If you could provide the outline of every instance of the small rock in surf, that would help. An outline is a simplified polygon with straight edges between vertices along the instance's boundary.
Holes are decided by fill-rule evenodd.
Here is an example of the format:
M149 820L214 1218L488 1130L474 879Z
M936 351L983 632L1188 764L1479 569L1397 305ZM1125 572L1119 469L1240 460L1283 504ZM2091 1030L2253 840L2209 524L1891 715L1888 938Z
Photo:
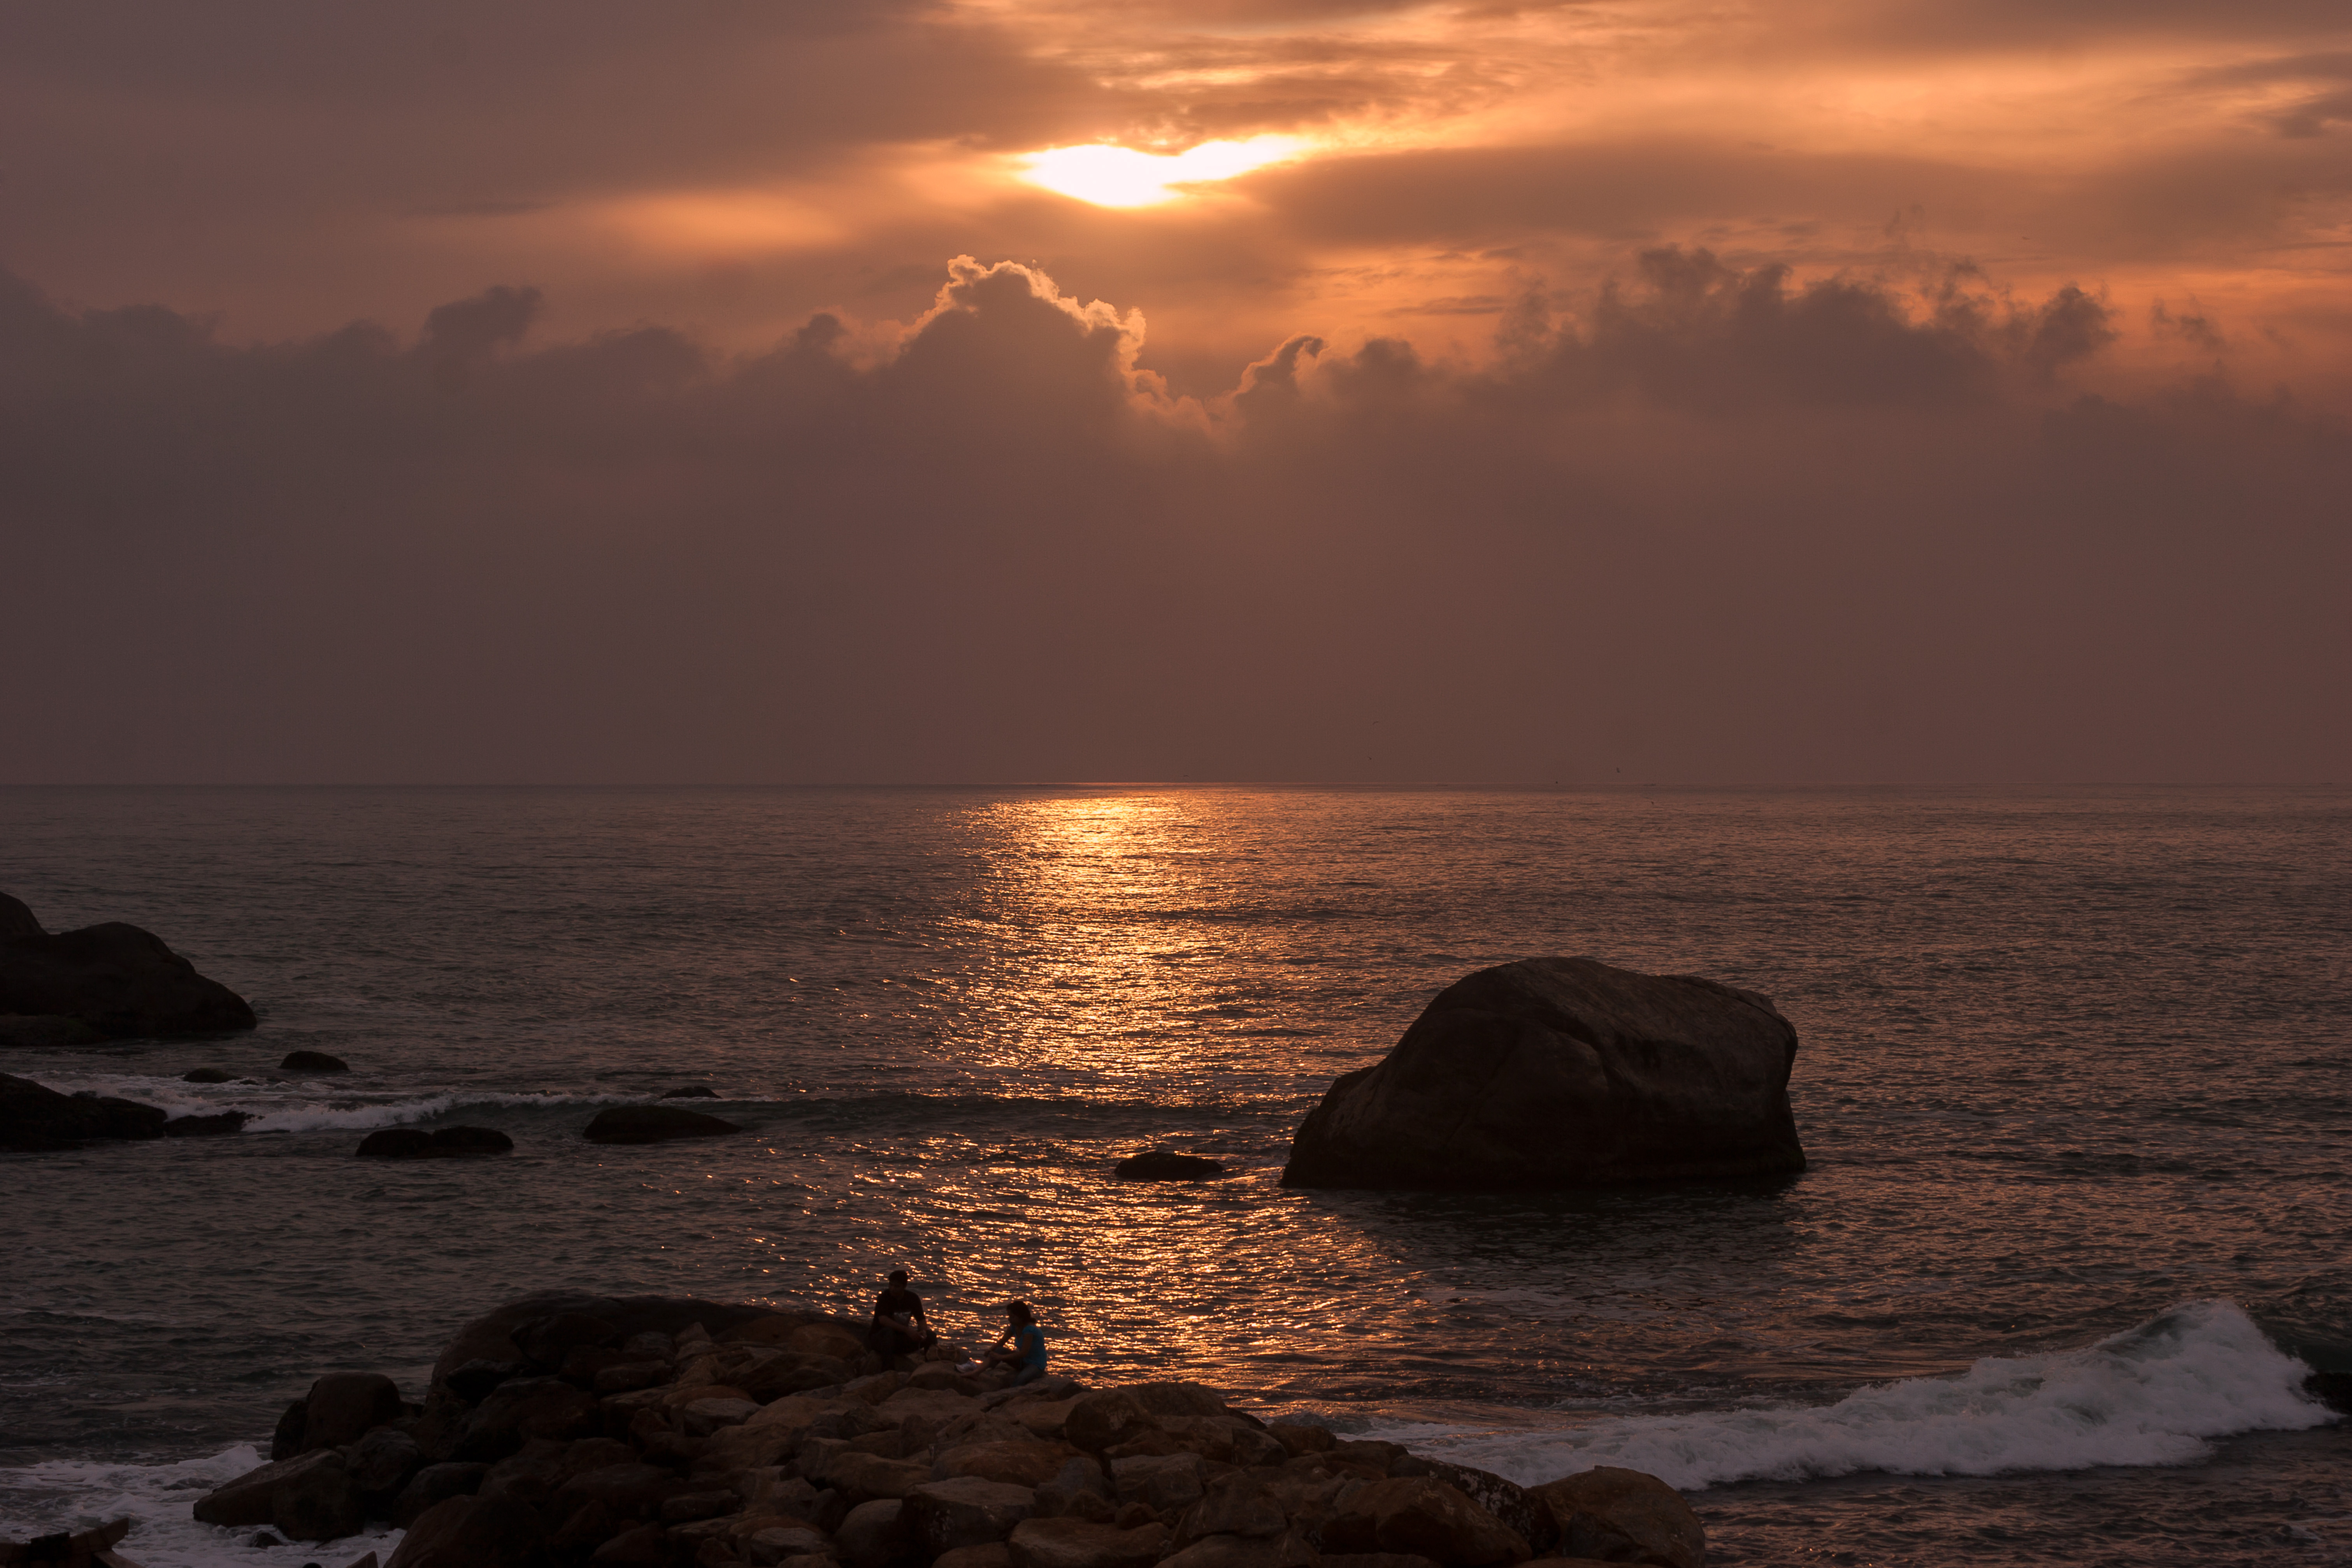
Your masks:
M673 1106L645 1104L609 1107L598 1113L582 1134L587 1141L604 1144L642 1144L677 1139L719 1136L740 1132L741 1127L722 1119Z
M1119 1159L1114 1166L1113 1175L1116 1179L1144 1181L1197 1181L1227 1174L1223 1163L1202 1156L1181 1155L1163 1150L1153 1150Z

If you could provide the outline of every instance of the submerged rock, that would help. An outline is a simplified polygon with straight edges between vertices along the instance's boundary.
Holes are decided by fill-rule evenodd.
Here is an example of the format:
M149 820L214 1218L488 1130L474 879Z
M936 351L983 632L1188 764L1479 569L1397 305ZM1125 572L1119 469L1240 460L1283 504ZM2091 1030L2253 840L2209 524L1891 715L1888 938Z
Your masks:
M253 1029L257 1020L248 1003L227 988L203 976L154 935L125 923L107 923L54 935L46 932L24 903L0 893L0 1014L75 1020L104 1038L172 1036Z
M350 1071L348 1064L331 1054L310 1050L298 1050L288 1054L279 1064L281 1071L313 1073L337 1073Z
M166 1121L162 1127L163 1135L169 1137L197 1137L232 1134L237 1133L251 1117L250 1113L238 1111L226 1111L209 1114L182 1116Z
M354 1157L412 1158L454 1157L509 1152L514 1147L509 1135L493 1129L467 1126L455 1126L428 1132L407 1127L381 1129L365 1136L354 1151Z
M0 1151L32 1152L68 1150L92 1139L141 1140L163 1136L167 1118L163 1109L110 1096L62 1093L29 1080L0 1073Z
M643 1104L609 1107L598 1113L582 1134L588 1142L605 1144L641 1144L670 1140L727 1135L743 1130L731 1122L675 1106Z
M192 1070L182 1076L182 1082L203 1084L216 1084L234 1082L234 1076L222 1069L205 1067Z
M698 1098L719 1099L716 1090L707 1085L694 1085L677 1088L665 1092L660 1098L666 1100Z
M1220 1161L1201 1156L1182 1155L1162 1150L1153 1150L1119 1159L1112 1168L1116 1179L1149 1181L1195 1181L1225 1175L1227 1167Z
M1482 1190L1550 1189L1675 1179L1748 1177L1798 1173L1806 1168L1786 1090L1798 1043L1794 1030L1764 997L1697 977L1646 976L1583 958L1530 959L1476 972L1439 994L1381 1064L1339 1077L1297 1134L1283 1180L1286 1186Z

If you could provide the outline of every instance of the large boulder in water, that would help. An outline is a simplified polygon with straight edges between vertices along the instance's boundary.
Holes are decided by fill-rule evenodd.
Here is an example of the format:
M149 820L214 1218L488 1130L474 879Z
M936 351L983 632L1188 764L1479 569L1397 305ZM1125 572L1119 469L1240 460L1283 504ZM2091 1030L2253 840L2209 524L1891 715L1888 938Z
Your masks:
M39 1015L74 1019L109 1038L173 1036L255 1028L256 1017L244 998L198 971L155 936L131 925L107 923L52 936L45 931L24 903L0 893L0 1014Z
M1786 1091L1798 1042L1794 1029L1764 997L1697 977L1648 976L1582 958L1541 957L1478 971L1439 994L1381 1064L1339 1077L1297 1132L1282 1181L1290 1186L1479 1190L1556 1189L1674 1179L1747 1177L1801 1172L1806 1166Z

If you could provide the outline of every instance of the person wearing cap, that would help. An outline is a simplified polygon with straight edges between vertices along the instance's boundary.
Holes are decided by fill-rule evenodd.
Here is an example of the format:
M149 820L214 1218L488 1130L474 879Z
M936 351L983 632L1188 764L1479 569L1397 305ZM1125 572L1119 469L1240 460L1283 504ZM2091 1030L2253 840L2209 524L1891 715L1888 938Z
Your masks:
M908 1288L906 1270L890 1271L887 1287L877 1295L867 1341L868 1348L888 1358L916 1353L935 1343L938 1336L929 1327L921 1297Z
M1007 1327L983 1356L983 1366L1003 1366L1013 1371L1013 1385L1018 1386L1045 1376L1048 1354L1045 1340L1029 1303L1018 1300L1006 1302Z

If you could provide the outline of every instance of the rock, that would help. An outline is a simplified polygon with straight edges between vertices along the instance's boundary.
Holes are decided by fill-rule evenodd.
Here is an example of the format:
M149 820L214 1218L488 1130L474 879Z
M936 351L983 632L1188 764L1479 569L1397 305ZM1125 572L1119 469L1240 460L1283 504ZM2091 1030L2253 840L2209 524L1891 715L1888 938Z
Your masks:
M221 1069L205 1067L192 1070L183 1075L182 1082L202 1084L218 1084L236 1081L231 1074Z
M200 1522L230 1528L268 1523L289 1540L328 1541L356 1532L362 1521L362 1500L340 1452L322 1450L257 1468L203 1498L194 1505L194 1517Z
M506 1153L514 1147L509 1135L493 1129L466 1126L457 1126L426 1132L415 1128L386 1128L367 1134L354 1151L355 1157L417 1158L449 1157Z
M490 1467L478 1462L447 1462L424 1466L410 1479L394 1500L389 1515L394 1523L404 1529L412 1528L419 1518L435 1506L450 1499L474 1495L479 1489Z
M697 1521L734 1514L740 1511L742 1502L731 1490L710 1490L673 1495L660 1504L660 1516L665 1522L673 1524Z
M850 1510L834 1534L834 1546L845 1568L886 1568L907 1555L908 1547L900 1500L873 1500Z
M762 1407L749 1398L701 1398L688 1404L681 1413L683 1427L692 1437L708 1437L722 1427L738 1425Z
M821 1532L805 1527L773 1526L752 1532L741 1542L751 1562L758 1564L778 1564L791 1558L814 1556L824 1553L831 1543Z
M1202 1498L1186 1512L1176 1529L1176 1542L1180 1548L1209 1536L1222 1535L1266 1540L1281 1534L1290 1524L1285 1511L1259 1478L1244 1469L1215 1478L1206 1488Z
M1033 1517L1040 1518L1069 1516L1093 1520L1108 1520L1115 1511L1113 1490L1100 1466L1090 1458L1079 1457L1066 1460L1054 1476L1036 1487L1036 1501Z
M611 1297L554 1291L541 1292L509 1301L468 1323L444 1350L434 1369L434 1385L443 1387L457 1369L478 1361L492 1365L526 1359L514 1336L519 1332L568 1313L595 1319L606 1324L614 1339L624 1342L637 1334L655 1333L678 1338L690 1325L706 1324L714 1332L772 1313L770 1308L664 1296ZM562 1365L561 1355L545 1364L551 1368Z
M249 1113L236 1110L204 1115L186 1115L167 1120L162 1126L163 1135L166 1137L194 1137L228 1135L238 1133L251 1117Z
M373 1428L400 1418L404 1407L397 1387L389 1377L369 1373L333 1373L315 1380L304 1401L305 1414L302 1440L303 1451L352 1444Z
M1506 1478L1486 1471L1409 1454L1391 1464L1388 1473L1392 1477L1426 1476L1453 1486L1524 1539L1536 1554L1546 1554L1558 1542L1558 1531L1549 1510L1531 1494Z
M1196 1181L1226 1175L1226 1167L1221 1161L1160 1150L1153 1150L1119 1159L1112 1168L1116 1179L1147 1181Z
M1065 1517L1025 1520L1014 1527L1007 1542L1013 1568L1150 1568L1166 1554L1168 1536L1165 1527L1156 1522L1124 1531L1110 1524Z
M1335 1446L1337 1439L1328 1429L1309 1425L1276 1422L1267 1428L1292 1457L1306 1453L1328 1451Z
M1327 1553L1319 1555L1318 1568L1440 1568L1432 1559L1412 1554L1391 1553ZM1557 1568L1558 1560L1550 1560Z
M955 1549L943 1554L932 1563L931 1568L1013 1568L1013 1559L1009 1545L1003 1542L990 1542L978 1545Z
M425 1156L431 1146L431 1136L423 1130L410 1127L394 1127L376 1130L366 1134L354 1151L354 1157L384 1158L415 1158Z
M556 1378L513 1378L496 1386L468 1417L459 1434L452 1457L461 1460L498 1461L519 1449L530 1437L570 1439L593 1435L601 1426L601 1410L594 1397Z
M1666 1568L1705 1568L1705 1530L1692 1508L1675 1490L1654 1476L1626 1469L1601 1467L1529 1490L1529 1496L1548 1511L1559 1534L1559 1551L1563 1556L1657 1564Z
M962 1445L941 1453L932 1467L932 1478L940 1480L967 1476L1030 1488L1039 1487L1055 1478L1067 1464L1079 1463L1093 1469L1092 1462L1074 1458L1066 1445L1030 1440Z
M410 1527L385 1568L539 1568L543 1525L535 1510L519 1499L460 1496L445 1500L425 1511Z
M1444 1568L1486 1568L1492 1564L1522 1563L1532 1555L1525 1540L1453 1486L1425 1476L1377 1480L1351 1496L1321 1527L1324 1546L1332 1552L1406 1553L1432 1558Z
M50 1014L0 1014L0 1047L19 1047L28 1049L53 1049L101 1043L108 1038L97 1029L77 1018Z
M658 1097L663 1100L698 1098L719 1099L718 1092L707 1085L693 1085L676 1088Z
M1033 1489L968 1477L918 1485L905 1494L903 1518L908 1537L921 1555L928 1559L954 1549L1003 1540L1032 1512L1035 1500Z
M583 1137L592 1143L623 1145L644 1144L677 1139L721 1136L743 1130L735 1124L676 1106L641 1104L608 1107L596 1113L583 1132Z
M1213 1416L1230 1414L1222 1397L1211 1389L1194 1383L1153 1383L1101 1390L1079 1397L1065 1420L1063 1437L1079 1448L1097 1451L1126 1440L1163 1416Z
M0 893L0 1015L61 1017L77 1020L104 1037L116 1039L196 1034L256 1028L255 1014L243 998L199 973L152 934L122 923L108 923L55 935L47 934L23 903Z
M1117 1500L1122 1503L1141 1502L1157 1512L1191 1508L1204 1493L1205 1461L1194 1453L1183 1452L1162 1456L1138 1455L1111 1461L1110 1478Z
M412 1437L392 1427L377 1427L358 1439L345 1458L354 1483L364 1496L383 1500L395 1498L408 1480L423 1465L423 1455Z
M1798 1037L1766 998L1697 977L1647 976L1578 957L1528 959L1474 973L1441 992L1378 1066L1340 1076L1298 1130L1282 1181L1288 1186L1495 1190L1562 1188L1671 1179L1748 1177L1799 1173L1806 1167L1786 1092Z
M672 1472L660 1467L632 1460L596 1467L572 1475L560 1483L546 1511L552 1517L565 1518L592 1502L602 1504L618 1519L657 1507L670 1497L695 1490L691 1483L683 1482Z
M848 1449L844 1446L811 1478L856 1500L898 1499L929 1481L929 1468L923 1464L886 1458Z
M623 1532L607 1541L591 1554L591 1563L625 1565L631 1568L656 1568L667 1562L667 1533L660 1524L646 1524Z
M2305 1393L2314 1400L2338 1413L2352 1415L2352 1373L2335 1371L2314 1372L2306 1376L2303 1385Z
M1316 1562L1316 1552L1307 1542L1294 1533L1270 1538L1249 1538L1229 1535L1207 1536L1162 1561L1178 1568L1307 1568Z
M0 1151L34 1152L69 1150L91 1139L148 1139L161 1136L167 1116L161 1109L114 1097L62 1093L26 1079L0 1073Z
M308 1050L298 1050L289 1053L279 1063L280 1071L310 1073L338 1073L350 1071L348 1064L339 1058L324 1052Z

